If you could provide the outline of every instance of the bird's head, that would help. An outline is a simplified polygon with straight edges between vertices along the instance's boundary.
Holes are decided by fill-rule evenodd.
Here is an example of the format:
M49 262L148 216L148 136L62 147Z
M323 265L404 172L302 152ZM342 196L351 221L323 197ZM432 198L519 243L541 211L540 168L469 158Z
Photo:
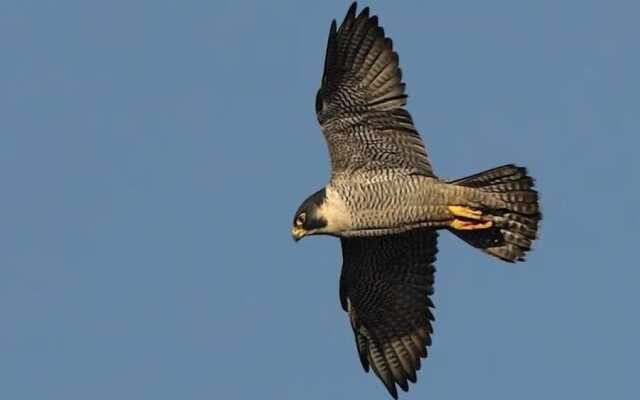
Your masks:
M293 219L292 236L296 242L305 236L323 233L325 233L328 223L327 219L323 211L323 206L326 202L325 189L322 189L307 198L298 209Z

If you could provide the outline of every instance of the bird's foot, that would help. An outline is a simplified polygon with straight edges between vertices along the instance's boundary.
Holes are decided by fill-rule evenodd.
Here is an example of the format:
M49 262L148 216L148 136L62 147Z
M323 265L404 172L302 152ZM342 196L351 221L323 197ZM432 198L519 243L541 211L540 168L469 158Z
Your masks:
M469 230L486 229L492 227L494 223L490 220L487 220L483 215L481 211L462 206L449 206L449 211L456 217L450 223L450 227L457 230Z

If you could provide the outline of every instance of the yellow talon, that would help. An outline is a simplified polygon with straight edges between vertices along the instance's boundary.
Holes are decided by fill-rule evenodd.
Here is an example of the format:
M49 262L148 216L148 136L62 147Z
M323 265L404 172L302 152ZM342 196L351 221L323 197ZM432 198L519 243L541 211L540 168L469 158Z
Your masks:
M473 230L490 228L493 224L493 222L484 218L481 211L462 206L448 206L450 212L456 217L450 222L450 227L457 230Z
M469 230L484 229L489 228L493 225L493 221L480 222L463 220L461 219L455 219L449 224L453 229L460 230Z
M454 216L477 220L481 219L482 211L474 210L470 208L462 206L449 206L448 208Z

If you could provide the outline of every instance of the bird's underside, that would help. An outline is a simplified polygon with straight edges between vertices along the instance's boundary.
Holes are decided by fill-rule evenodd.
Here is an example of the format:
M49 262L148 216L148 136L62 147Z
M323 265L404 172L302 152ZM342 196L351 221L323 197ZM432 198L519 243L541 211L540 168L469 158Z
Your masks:
M490 217L477 210L490 207L502 207L505 203L491 194L475 189L440 181L438 178L418 175L405 176L399 175L392 179L369 182L342 180L333 180L325 189L334 196L328 196L332 208L346 210L347 220L340 226L336 226L332 234L341 237L375 236L400 233L419 228L472 230L489 228L493 223Z
M375 16L370 16L367 7L356 16L355 2L349 9L340 27L333 21L330 29L321 86L316 97L316 113L328 146L331 160L331 180L327 186L305 200L296 213L292 234L296 240L308 235L327 234L341 238L343 263L340 285L340 301L351 322L361 363L365 370L373 369L393 397L397 399L397 386L407 392L409 382L416 382L416 374L431 342L433 314L430 296L433 290L438 229L446 229L473 246L493 256L509 262L522 261L536 238L541 217L537 193L525 168L505 165L454 181L442 181L434 174L421 138L409 114L404 108L407 98L397 55Z

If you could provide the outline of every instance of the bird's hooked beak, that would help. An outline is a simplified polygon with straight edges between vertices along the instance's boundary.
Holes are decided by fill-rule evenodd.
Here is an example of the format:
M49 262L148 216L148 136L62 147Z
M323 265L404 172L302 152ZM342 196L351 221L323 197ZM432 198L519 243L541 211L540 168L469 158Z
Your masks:
M293 240L297 242L298 241L308 233L301 227L294 226L292 229L292 236Z

